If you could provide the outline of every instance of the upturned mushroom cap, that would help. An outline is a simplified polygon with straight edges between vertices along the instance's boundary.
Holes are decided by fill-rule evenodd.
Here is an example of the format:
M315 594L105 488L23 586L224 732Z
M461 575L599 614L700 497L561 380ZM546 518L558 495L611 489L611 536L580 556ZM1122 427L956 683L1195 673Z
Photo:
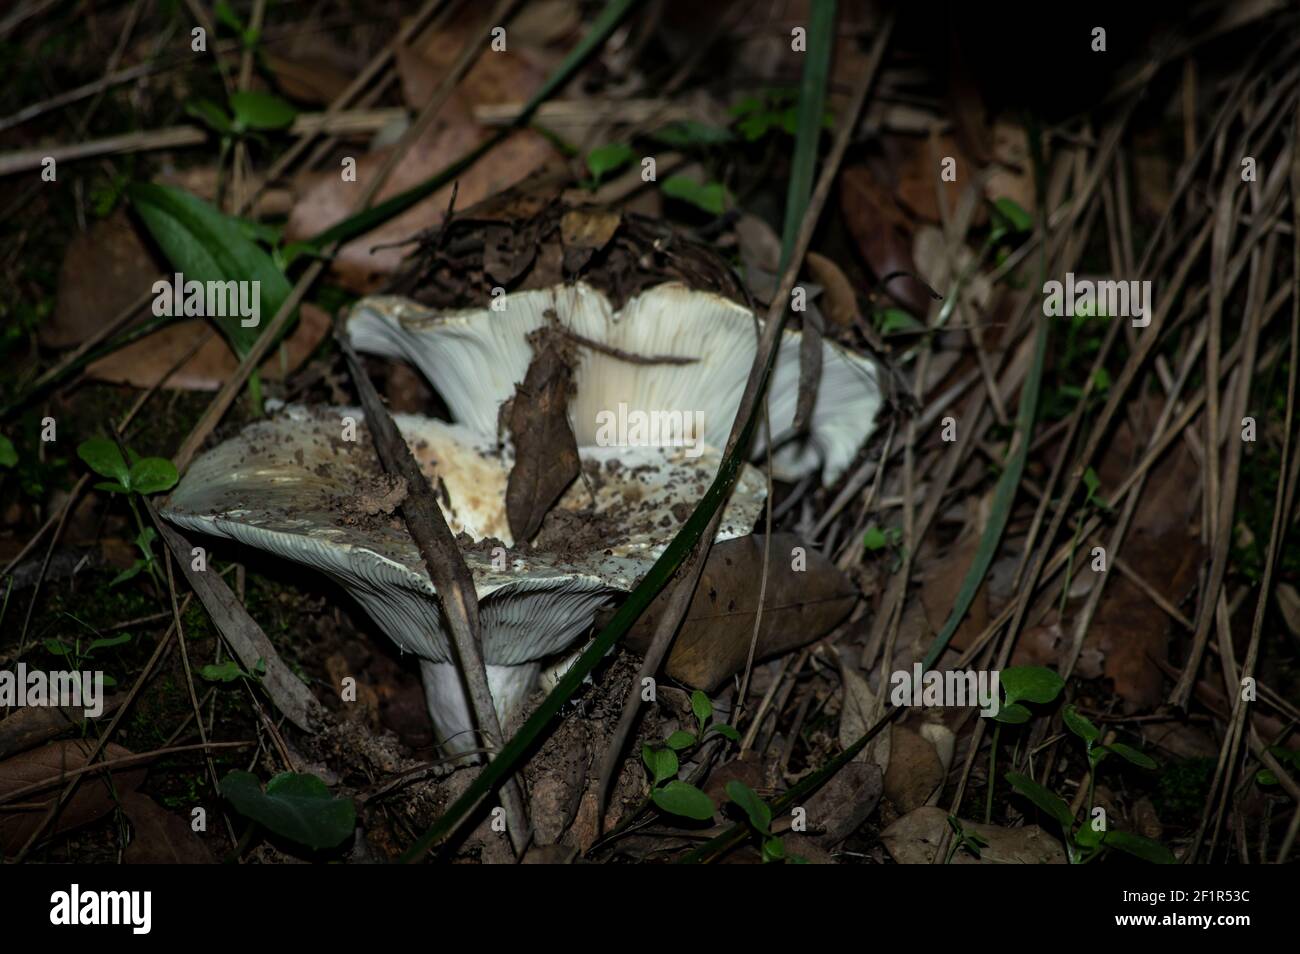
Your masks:
M396 415L396 423L428 478L452 532L465 535L463 549L479 598L483 653L500 716L507 720L532 689L542 662L570 649L611 595L630 590L661 553L704 492L720 461L712 448L693 460L680 448L580 448L584 477L570 488L547 517L535 542L527 548L513 549L503 503L510 464L490 441L464 427L410 415ZM162 513L182 528L228 538L321 571L347 589L400 648L420 656L434 724L454 751L474 747L469 711L457 679L451 644L423 560L396 510L406 490L384 476L359 409L290 407L272 419L259 422L195 460ZM716 540L749 534L765 500L765 482L748 466L737 482ZM351 420L356 440L344 439Z
M571 332L607 347L639 356L672 356L695 359L691 364L635 364L590 347L580 347L570 416L579 445L597 445L601 413L615 413L621 404L632 410L703 413L703 441L715 447L724 447L753 361L761 323L751 311L721 296L670 282L645 291L616 312L604 294L583 283L504 295L495 304L498 309L434 310L402 297L370 296L354 306L348 321L349 334L358 350L406 359L417 366L444 398L457 421L479 434L496 435L498 406L513 395L533 356L527 335L547 323L549 313ZM822 343L822 376L807 436L780 446L774 456L774 475L790 480L822 468L826 479L833 482L844 472L873 429L882 403L877 367L868 359L831 342ZM778 437L792 426L798 400L800 332L784 331L768 397L772 434Z

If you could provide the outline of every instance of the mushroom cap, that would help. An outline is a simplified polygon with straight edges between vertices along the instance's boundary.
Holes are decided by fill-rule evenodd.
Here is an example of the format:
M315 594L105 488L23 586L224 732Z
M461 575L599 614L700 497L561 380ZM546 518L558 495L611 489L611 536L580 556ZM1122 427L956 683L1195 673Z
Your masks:
M623 352L644 356L673 356L697 359L691 364L638 364L580 345L569 413L579 445L597 445L599 415L625 406L632 410L703 413L703 442L724 447L752 365L762 321L748 309L714 293L690 290L677 282L660 285L641 293L615 312L605 294L583 283L503 295L492 309L435 310L398 296L372 296L359 301L350 312L347 331L358 350L408 360L421 370L446 401L456 420L480 435L496 435L498 408L523 380L533 355L527 334L547 324L549 312L575 334ZM873 429L883 401L876 366L871 360L826 340L822 346L822 374L808 434L779 446L773 457L773 472L779 479L794 479L822 468L831 483L845 471ZM785 331L782 337L768 397L772 434L780 435L792 426L798 400L801 332Z
M548 515L533 546L512 550L504 501L510 462L491 442L467 428L413 415L396 415L396 423L432 485L452 533L464 534L462 548L478 594L484 659L489 665L510 666L534 662L564 651L588 628L597 609L613 594L630 590L657 558L703 494L721 462L717 451L707 448L694 460L679 448L580 447L585 478L574 483ZM435 664L455 659L422 557L395 510L401 495L383 473L359 409L290 407L276 417L256 423L196 459L162 511L164 517L184 528L231 539L317 569L344 586L401 648ZM767 494L762 476L748 465L737 481L716 540L749 534ZM355 422L355 441L342 439L347 418Z

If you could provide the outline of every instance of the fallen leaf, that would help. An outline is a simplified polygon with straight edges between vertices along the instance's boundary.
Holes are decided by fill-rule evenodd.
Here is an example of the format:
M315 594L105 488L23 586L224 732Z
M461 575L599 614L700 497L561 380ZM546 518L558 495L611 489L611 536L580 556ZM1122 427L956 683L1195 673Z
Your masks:
M889 190L880 185L865 165L846 168L840 176L839 198L846 223L865 261L879 281L897 273L907 273L891 279L882 287L882 291L892 297L915 316L924 317L929 310L930 297L926 288L913 277L918 271L913 259L912 225L908 217L899 207Z
M931 796L944 783L945 771L935 747L918 733L895 724L892 728L888 769L884 777L884 792L899 813L904 814L927 804Z
M842 707L838 733L838 741L842 749L847 749L870 729L878 720L881 714L876 705L876 697L865 677L841 662L841 677L843 689ZM883 775L887 774L892 756L892 727L886 726L855 756L854 761L873 764L879 768Z
M41 322L37 331L40 344L48 348L65 348L79 344L148 291L163 269L156 262L124 209L119 209L107 218L92 225L89 230L76 234L68 246L60 271L54 311L48 320Z
M618 211L594 208L580 208L567 211L561 219L561 237L564 248L564 266L566 273L572 274L581 271L595 254L608 244L621 224L622 216Z
M0 762L0 797L39 782L50 782L49 788L21 797L18 804L7 805L0 809L0 853L15 854L39 827L50 805L61 793L63 785L59 780L64 773L83 767L94 746L90 741L58 741ZM113 810L116 804L114 793L120 797L138 788L145 776L145 769L137 767L111 773L101 770L83 779L52 825L47 830L47 835L65 832L97 820ZM130 751L114 743L108 743L99 760L111 761L132 755Z
M858 322L860 315L856 294L852 284L839 266L832 260L818 253L809 251L806 256L806 263L813 277L823 288L823 301L825 313L832 323L840 328L851 328Z
M568 415L568 405L573 386L573 359L571 343L556 328L544 327L528 336L535 354L509 405L509 429L515 446L515 462L508 479L506 498L507 518L516 545L525 543L535 536L547 513L580 472L581 466L576 440Z
M523 101L545 80L541 71L508 52L486 51L482 54L444 104L428 130L407 149L374 200L376 204L417 185L459 160L491 135L471 118L474 105ZM372 291L397 270L407 249L404 243L423 230L436 227L444 219L453 187L450 183L400 215L341 247L332 264L335 276L349 289L360 292ZM343 181L337 168L308 174L299 180L298 198L285 229L290 241L307 239L352 215L364 184L379 172L397 146L393 144L356 158L356 181ZM456 178L457 208L465 208L503 191L527 177L555 153L549 142L537 132L521 129ZM399 51L398 62L405 97L412 110L420 110L470 38L460 30L429 31L429 39L416 49Z
M1066 864L1065 851L1058 841L1037 825L1008 828L961 820L962 829L977 835L986 842L977 858L964 848L957 850L952 859L952 864ZM937 807L921 807L898 819L882 833L881 838L891 856L898 864L930 864L934 862L938 845L945 832L950 831L947 811Z
M202 321L179 319L174 323L99 360L88 366L87 373L93 379L145 389L154 386L192 347L208 326ZM315 350L328 332L331 324L329 314L314 305L305 303L300 306L298 319L292 331L260 366L260 374L267 380L282 380L300 367ZM234 374L239 362L224 339L215 333L199 350L167 379L166 389L216 391ZM271 316L263 315L263 320L269 321Z
M711 692L744 667L749 654L758 602L765 538L758 534L716 543L710 551L698 585L665 666L667 674L689 686ZM823 637L848 614L859 596L855 586L827 558L792 534L778 534L773 536L766 591L754 657L756 662L791 651ZM626 644L636 652L645 653L671 590L665 590L646 610L626 638ZM803 547L807 566L802 572L791 569L793 548Z
M122 807L132 826L133 835L124 853L124 861L129 864L213 864L217 861L207 846L196 834L185 817L166 810L152 799L138 792L131 792L122 800Z
M881 770L877 764L855 761L846 765L821 787L806 803L807 823L811 833L810 838L825 848L833 847L846 839L861 826L876 808L883 790Z

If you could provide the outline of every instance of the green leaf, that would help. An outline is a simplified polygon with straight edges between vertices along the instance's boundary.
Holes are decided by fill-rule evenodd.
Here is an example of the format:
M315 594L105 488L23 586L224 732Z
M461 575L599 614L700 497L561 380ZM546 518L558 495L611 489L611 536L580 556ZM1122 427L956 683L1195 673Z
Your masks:
M1022 774L1010 771L1005 777L1009 784L1018 792L1060 823L1067 832L1073 827L1073 816L1066 802L1043 786Z
M1062 712L1063 721L1069 730L1082 739L1090 746L1101 737L1101 731L1089 720L1080 714L1073 705L1067 705Z
M703 821L711 820L716 810L715 806L709 796L693 785L674 779L662 787L655 789L651 795L653 801L660 809L671 814Z
M1082 847L1087 848L1095 848L1100 845L1105 833L1093 828L1091 823L1089 822L1082 825L1079 829L1073 836L1075 842Z
M98 482L93 485L95 489L113 493L129 493L128 488L115 481L109 481L105 482Z
M1032 713L1025 707L1015 703L1001 705L993 718L997 721L1006 724L1024 724L1032 718Z
M117 586L132 579L145 569L148 565L147 561L141 559L137 559L132 566L124 570L115 576L109 583L110 588Z
M863 544L866 549L870 551L878 551L883 549L889 544L885 532L878 526L873 524L864 532Z
M289 282L275 266L270 255L245 235L237 220L225 215L211 205L180 189L148 183L135 183L128 190L135 208L171 264L188 281L208 282L255 281L260 283L259 326L243 327L239 314L213 318L240 358L247 353L260 334L260 319L270 320L291 292Z
M727 143L733 141L734 137L730 130L724 127L691 120L681 120L666 125L652 134L654 139L673 148L686 149L697 146L709 146Z
M55 655L68 656L71 652L70 648L57 640L51 638L43 640L43 644L47 652Z
M1102 843L1108 846L1125 852L1146 861L1157 864L1178 864L1177 858L1169 849L1154 840L1132 833L1115 830L1107 832L1102 839Z
M923 328L923 325L908 312L899 308L890 307L879 310L876 314L876 323L881 335L888 335L900 331L909 331Z
M725 790L730 800L745 812L751 825L761 834L770 834L771 816L771 809L750 787L741 781L734 779L726 783Z
M623 168L635 158L635 153L631 146L624 143L612 143L593 150L587 155L586 166L594 182L599 182L607 175Z
M679 761L675 752L667 748L654 748L648 745L643 745L642 752L642 758L652 776L652 785L657 786L662 782L676 777L679 769Z
M721 183L715 182L702 185L680 175L670 177L662 183L661 190L665 196L687 202L715 216L724 213L726 193Z
M695 745L698 740L696 735L685 731L679 730L673 732L665 741L665 745L676 751L680 751Z
M786 858L786 852L782 839L775 837L763 839L762 850L763 861L766 863L783 862Z
M0 435L0 467L7 468L13 468L18 462L16 451L13 444L7 437Z
M1057 673L1044 667L1026 666L1028 667L1012 667L1002 670L1000 674L1000 683L1005 693L1007 703L1023 700L1038 703L1047 703L1053 701L1064 687L1064 682Z
M1132 764L1145 769L1154 770L1159 766L1153 759L1134 747L1121 743L1112 743L1104 747Z
M217 104L207 99L199 99L186 103L185 112L192 117L207 125L222 136L233 136L236 131L229 115Z
M700 690L693 690L691 697L691 704L692 710L702 729L706 725L713 712L713 707L707 695Z
M1003 197L996 200L993 204L997 214L1005 221L1009 231L1018 233L1030 231L1033 223L1032 216L1025 209L1011 199Z
M716 723L709 726L706 732L714 732L733 742L740 742L740 736L737 730L731 726L725 723Z
M170 460L154 457L140 459L130 468L130 487L138 493L150 494L168 490L176 484L179 478L178 472Z
M94 437L83 442L78 446L77 455L97 474L115 479L125 488L130 488L130 472L120 450L115 442L106 438Z
M223 682L227 683L235 681L245 675L239 664L233 660L228 660L218 664L208 664L201 667L198 671L201 678L213 682Z
M235 118L235 127L238 132L247 129L270 130L281 129L291 124L297 116L297 111L291 104L278 97L267 93L254 91L237 91L230 95L230 106Z
M220 784L221 792L240 814L262 825L275 834L317 850L335 847L351 836L356 824L355 809L352 800L333 797L324 782L312 775L285 773L274 776L263 791L256 776L248 772L236 770L227 774Z
M116 636L98 638L90 642L85 651L87 656L99 649L109 648L127 643L133 638L130 633L124 633Z
M1082 480L1085 486L1087 493L1086 497L1089 501L1093 498L1100 485L1100 480L1093 468L1087 467L1082 476Z

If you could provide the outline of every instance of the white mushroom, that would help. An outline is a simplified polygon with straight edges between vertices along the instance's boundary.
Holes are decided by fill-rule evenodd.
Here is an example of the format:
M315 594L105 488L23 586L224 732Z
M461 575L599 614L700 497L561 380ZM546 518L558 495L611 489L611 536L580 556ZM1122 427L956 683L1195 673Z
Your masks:
M563 655L589 627L597 609L616 593L629 591L663 551L708 485L721 460L711 447L692 460L683 448L580 448L584 474L552 509L531 547L512 549L504 501L510 463L491 441L465 427L409 415L396 415L396 423L430 481L452 532L467 535L463 549L479 598L483 650L491 689L503 724L515 715L534 687L541 667ZM405 492L383 475L361 413L355 409L290 407L276 417L256 423L194 461L162 514L183 528L228 538L319 570L345 588L401 648L419 656L429 709L439 736L452 753L476 747L471 718L435 593L420 555L396 510ZM725 512L718 540L749 534L765 500L765 483L755 469L745 467Z
M456 420L480 435L496 435L498 406L513 395L533 356L526 336L546 323L550 312L569 331L611 349L640 356L672 356L695 359L693 364L635 364L591 347L578 347L576 392L568 408L579 445L597 445L602 423L621 411L703 416L703 442L724 447L753 361L760 321L747 309L721 296L672 283L651 288L615 311L603 293L580 283L502 296L488 309L432 310L403 297L377 296L362 299L349 314L348 331L357 350L406 359L416 365L442 395ZM820 385L807 436L781 445L774 455L774 475L790 480L822 468L828 483L842 475L873 429L882 401L877 369L870 360L829 341L824 343ZM784 332L768 398L772 432L777 438L792 426L798 399L800 332Z

